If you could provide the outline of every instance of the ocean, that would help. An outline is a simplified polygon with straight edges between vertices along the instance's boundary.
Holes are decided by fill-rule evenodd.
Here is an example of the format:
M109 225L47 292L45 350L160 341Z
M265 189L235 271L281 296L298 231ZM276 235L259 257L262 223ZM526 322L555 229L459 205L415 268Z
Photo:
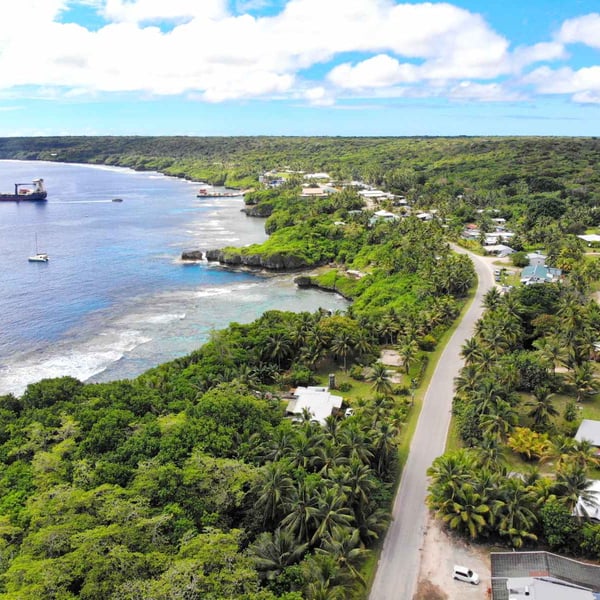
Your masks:
M267 310L314 311L321 307L330 310L346 309L348 303L340 296L312 289L297 289L291 275L266 276L254 273L232 271L208 262L186 264L180 260L182 250L218 248L229 245L242 246L266 240L263 220L244 216L242 198L195 198L199 184L154 173L113 167L24 161L0 161L0 192L12 191L15 183L43 177L48 193L47 202L0 202L0 394L21 394L28 384L43 378L70 375L84 381L105 381L135 377L151 367L186 354L202 345L214 330L222 329L232 322L249 323ZM31 263L26 259L37 251L49 253L48 263Z

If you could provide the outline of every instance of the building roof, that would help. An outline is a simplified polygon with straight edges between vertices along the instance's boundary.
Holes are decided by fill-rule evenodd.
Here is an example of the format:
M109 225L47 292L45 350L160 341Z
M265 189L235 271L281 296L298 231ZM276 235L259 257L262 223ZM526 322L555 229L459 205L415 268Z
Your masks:
M509 600L516 600L525 599L530 600L595 600L595 596L590 589L581 587L551 578L509 578L506 585L509 591Z
M320 187L307 187L302 189L301 196L308 197L320 197L327 196L328 192Z
M589 243L598 242L600 242L600 235L596 234L585 234L581 235L578 235L577 237Z
M521 281L530 281L530 280L551 282L557 280L563 272L559 269L540 264L533 264L535 265L530 265L524 268L521 273Z
M587 419L584 419L581 423L574 438L578 441L587 440L595 446L600 447L600 421Z
M529 596L529 598L540 598L554 600L588 598L593 599L600 591L600 566L585 563L547 552L538 551L534 552L491 552L491 576L493 600L508 600L512 597L521 598L517 595L509 595L507 584L521 578L550 583L553 587L543 586L545 595ZM557 595L566 589L566 585L577 586L588 589L591 593L586 596L577 596L572 593L578 588L570 588L571 596Z
M585 518L592 519L596 521L600 521L600 480L590 480L591 484L587 491L591 494L592 500L588 502L584 502L581 497L579 499L573 510L573 515Z
M330 179L330 175L327 173L322 172L318 173L313 173L305 174L304 177L306 179Z
M343 398L329 393L329 388L325 387L313 386L304 387L300 386L294 392L294 398L288 402L287 412L292 414L301 415L306 408L315 420L324 425L326 417L332 414L334 408L341 408Z

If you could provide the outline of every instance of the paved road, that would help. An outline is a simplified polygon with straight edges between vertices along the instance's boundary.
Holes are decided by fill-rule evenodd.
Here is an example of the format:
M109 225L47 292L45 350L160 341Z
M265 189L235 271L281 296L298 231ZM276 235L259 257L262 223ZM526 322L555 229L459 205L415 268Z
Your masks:
M464 341L472 335L474 325L482 313L482 297L494 284L493 269L489 261L469 253L474 263L479 282L474 300L448 343L441 356L425 395L422 408L394 504L391 523L385 539L375 579L369 596L370 600L411 600L415 592L419 570L421 548L423 543L426 509L425 501L428 483L426 471L436 457L443 454L450 420L454 381L462 365L460 351Z

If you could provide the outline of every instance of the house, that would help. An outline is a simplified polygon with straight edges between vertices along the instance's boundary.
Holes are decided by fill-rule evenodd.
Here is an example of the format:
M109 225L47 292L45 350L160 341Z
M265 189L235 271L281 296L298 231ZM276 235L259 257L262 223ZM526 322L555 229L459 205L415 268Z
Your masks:
M507 241L514 236L514 233L509 231L500 231L496 230L495 232L487 233L485 234L484 245L495 245L500 243L503 241Z
M582 235L578 235L577 237L581 239L587 243L588 245L600 243L600 235L596 234L584 234Z
M575 440L580 441L587 440L600 451L600 421L587 419L583 419L575 435Z
M530 266L541 265L545 265L545 262L547 257L544 255L540 253L536 252L533 252L526 255Z
M329 180L331 176L327 173L320 172L322 173L314 173L306 174L304 175L304 179L314 179Z
M380 190L376 190L370 189L372 190L362 190L358 191L359 195L366 200L380 200L393 199L395 195Z
M398 220L401 218L395 214L388 211L383 210L379 210L374 213L372 218L369 221L371 225L376 222L385 221L389 222Z
M328 196L329 192L324 189L320 187L304 187L301 192L301 197L308 198L323 198Z
M493 600L600 600L600 566L588 564L547 552L536 551L532 552L491 552L491 583Z
M531 264L522 270L520 280L522 284L527 285L542 283L551 283L558 282L562 275L561 269L545 266L547 265L531 265Z
M485 251L490 254L503 258L515 252L512 248L506 245L502 244L495 244L497 245L486 246Z
M325 423L326 418L341 408L343 400L342 396L337 396L329 393L329 387L310 386L306 387L299 386L293 393L293 397L289 402L287 408L287 413L301 417L306 409L310 413L313 419L321 424Z
M434 216L432 212L421 212L416 215L417 218L422 221L430 221L432 220Z

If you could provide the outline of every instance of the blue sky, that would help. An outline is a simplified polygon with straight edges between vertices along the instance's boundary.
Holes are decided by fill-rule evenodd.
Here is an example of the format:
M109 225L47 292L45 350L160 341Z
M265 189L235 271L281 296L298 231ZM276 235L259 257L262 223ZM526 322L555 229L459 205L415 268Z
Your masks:
M398 2L394 0L4 0L0 5L0 136L49 135L600 135L600 0L457 0L453 2Z

